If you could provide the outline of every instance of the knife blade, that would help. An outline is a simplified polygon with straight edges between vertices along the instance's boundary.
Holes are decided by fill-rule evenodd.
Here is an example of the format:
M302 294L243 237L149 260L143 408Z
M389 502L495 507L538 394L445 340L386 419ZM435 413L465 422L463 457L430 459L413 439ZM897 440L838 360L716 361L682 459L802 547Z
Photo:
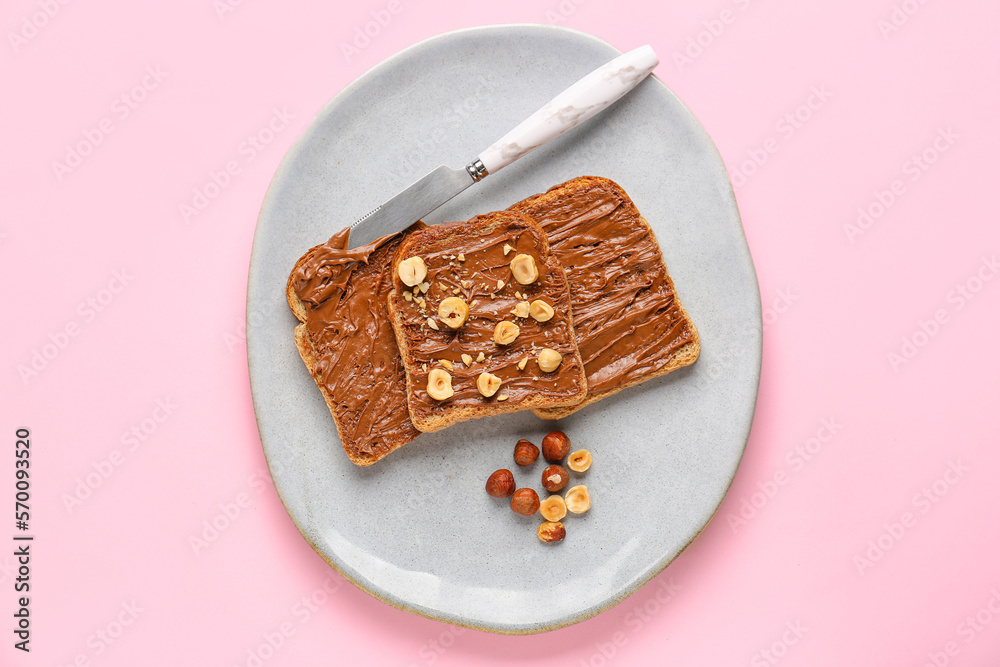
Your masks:
M351 225L350 246L356 247L370 243L384 236L396 233L430 213L472 185L599 113L619 99L642 81L659 62L652 48L647 45L625 53L588 74L561 93L484 151L461 170L442 164Z

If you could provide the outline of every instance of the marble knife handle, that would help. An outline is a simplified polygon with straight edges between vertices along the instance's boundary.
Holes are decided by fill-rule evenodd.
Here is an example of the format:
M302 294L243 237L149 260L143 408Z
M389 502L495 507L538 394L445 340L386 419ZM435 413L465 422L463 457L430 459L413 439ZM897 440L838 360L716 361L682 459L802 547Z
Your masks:
M470 172L476 180L495 172L595 115L609 106L642 81L659 62L652 48L647 45L633 50L618 57L590 73L557 96L478 156L478 163L470 165Z

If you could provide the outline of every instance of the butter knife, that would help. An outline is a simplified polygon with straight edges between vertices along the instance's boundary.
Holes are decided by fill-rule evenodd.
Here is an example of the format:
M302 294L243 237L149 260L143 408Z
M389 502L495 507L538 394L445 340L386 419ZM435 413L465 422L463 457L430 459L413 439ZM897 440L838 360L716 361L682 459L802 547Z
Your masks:
M565 90L480 154L462 170L441 165L351 225L350 246L355 247L369 243L383 236L396 233L430 213L469 187L604 110L641 82L659 62L652 48L647 45L625 53L590 73Z

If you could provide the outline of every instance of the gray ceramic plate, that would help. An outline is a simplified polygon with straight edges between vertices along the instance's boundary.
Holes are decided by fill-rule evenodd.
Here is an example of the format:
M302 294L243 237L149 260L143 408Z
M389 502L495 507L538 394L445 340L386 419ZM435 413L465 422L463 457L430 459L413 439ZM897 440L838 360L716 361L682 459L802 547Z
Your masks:
M520 517L482 491L487 476L498 467L514 468L518 485L539 486L541 463L522 473L511 461L512 446L522 436L537 442L555 426L526 412L468 422L419 438L368 469L356 467L345 457L327 407L299 357L292 338L295 321L285 302L285 281L299 256L439 164L461 166L569 84L620 53L593 36L555 27L520 24L461 30L424 41L383 62L343 90L322 110L285 157L270 186L258 221L249 275L247 340L253 399L265 454L278 492L298 529L319 554L355 584L394 606L451 623L502 633L537 633L583 620L626 598L665 567L703 529L724 497L741 459L754 413L761 359L761 312L756 278L728 177L714 145L693 116L657 78L648 80L610 110L468 190L424 220L433 223L496 210L578 175L605 175L622 185L654 228L680 295L701 334L702 352L698 363L599 402L558 423L576 444L592 451L595 463L585 477L594 502L589 514L566 519L567 539L558 545L542 545L534 534L539 517Z

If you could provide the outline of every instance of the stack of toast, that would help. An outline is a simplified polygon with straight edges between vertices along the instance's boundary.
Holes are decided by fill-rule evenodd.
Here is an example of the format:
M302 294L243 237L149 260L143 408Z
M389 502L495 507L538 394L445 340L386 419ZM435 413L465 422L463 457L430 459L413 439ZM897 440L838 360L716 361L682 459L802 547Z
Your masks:
M348 228L306 253L294 266L287 288L288 301L299 322L294 335L299 352L328 405L347 456L357 465L368 466L425 432L436 431L463 420L529 409L543 419L558 419L631 386L693 363L701 350L697 331L676 293L653 232L625 191L610 179L589 176L574 179L497 212L429 227L419 223L367 246L348 250Z

